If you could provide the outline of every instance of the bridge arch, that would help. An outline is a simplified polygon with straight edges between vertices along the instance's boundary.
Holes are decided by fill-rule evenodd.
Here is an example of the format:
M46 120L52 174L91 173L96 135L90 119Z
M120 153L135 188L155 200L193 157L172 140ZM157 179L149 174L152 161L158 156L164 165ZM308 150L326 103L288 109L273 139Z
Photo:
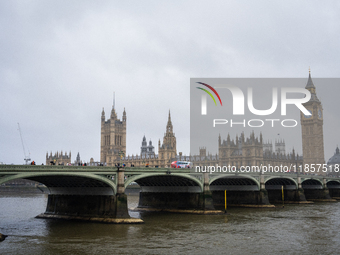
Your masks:
M260 190L260 184L258 180L251 176L247 175L241 175L243 176L237 175L228 176L224 175L219 175L209 180L210 190L214 191L215 190L221 190L225 189L232 190L256 190L256 191Z
M323 185L324 186L321 180L317 179L309 178L308 179L304 179L301 183L302 187L304 190L307 189L323 189Z
M50 191L50 194L65 194L88 195L112 195L116 194L116 184L111 180L105 176L88 173L60 172L62 173L52 172L54 173L20 173L7 176L0 178L0 184L13 180L18 179L26 179L39 182L47 186Z
M331 180L326 183L328 189L329 188L335 188L339 189L340 187L340 181L336 180Z
M149 174L144 174L134 175L126 180L124 185L126 189L131 182L136 182L140 185L144 192L180 192L184 191L189 192L203 192L203 184L199 180L194 177L187 174L175 173L168 174L166 173L151 173ZM178 187L175 190L174 187Z
M287 176L284 177L272 176L265 181L265 188L266 190L275 189L281 189L283 185L284 189L294 190L298 188L298 183L292 178Z

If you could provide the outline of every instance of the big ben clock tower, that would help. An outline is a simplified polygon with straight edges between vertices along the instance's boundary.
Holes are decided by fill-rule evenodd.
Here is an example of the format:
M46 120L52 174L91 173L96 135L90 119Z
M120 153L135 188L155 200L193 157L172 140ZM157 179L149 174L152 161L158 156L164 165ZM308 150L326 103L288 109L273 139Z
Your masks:
M313 115L306 116L301 112L300 114L302 133L303 165L308 164L309 171L312 164L325 164L324 155L323 132L323 110L322 105L316 94L316 89L311 78L310 69L309 71L309 76L307 84L305 88L310 91L311 95L311 99L307 102L302 105ZM322 165L319 171L322 173ZM317 169L318 169L318 166L313 166ZM302 168L306 170L306 167Z

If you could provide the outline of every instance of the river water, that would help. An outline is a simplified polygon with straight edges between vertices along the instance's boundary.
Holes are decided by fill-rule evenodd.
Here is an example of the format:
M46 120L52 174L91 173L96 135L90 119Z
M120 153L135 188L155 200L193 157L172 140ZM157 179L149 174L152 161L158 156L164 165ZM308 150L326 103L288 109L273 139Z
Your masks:
M340 254L340 202L319 203L302 205L287 205L283 208L268 209L228 208L228 215L199 215L141 212L130 212L130 216L142 218L146 224L130 225L122 225L40 219L34 217L44 211L48 196L34 191L25 192L9 191L4 192L0 189L0 233L8 235L4 242L0 242L0 254L42 254L46 255L61 254L204 254ZM129 207L136 207L138 203L138 195L133 194L128 196Z

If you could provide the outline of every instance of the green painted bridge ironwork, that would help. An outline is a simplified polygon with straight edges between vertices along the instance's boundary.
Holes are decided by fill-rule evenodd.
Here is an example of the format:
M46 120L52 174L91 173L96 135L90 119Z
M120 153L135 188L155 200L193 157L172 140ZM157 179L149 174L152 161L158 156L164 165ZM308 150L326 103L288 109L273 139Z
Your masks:
M193 169L177 168L151 168L145 167L141 168L133 167L126 167L119 170L115 167L91 166L56 166L34 165L0 165L0 185L16 179L25 179L36 180L44 184L48 177L55 177L54 186L62 187L64 180L66 187L71 185L68 180L84 179L91 180L86 182L75 182L73 186L80 185L84 185L80 187L95 188L100 183L107 187L111 188L113 193L117 193L118 181L118 174L120 171L124 173L124 188L126 188L133 182L137 182L142 179L160 176L182 178L194 182L203 192L204 180L204 173L199 172L195 173ZM225 186L229 186L230 190L235 186L251 185L256 186L255 190L261 190L261 184L267 184L270 180L274 181L272 185L295 186L296 190L303 182L313 181L313 187L319 186L323 188L327 187L327 183L331 182L333 186L340 185L340 178L317 175L305 175L294 173L268 173L254 172L232 173L208 173L206 175L209 180L209 186L216 183L217 180L226 179ZM252 183L244 183L245 179ZM281 182L277 180L286 180L286 182ZM233 181L228 182L228 179Z
M48 202L46 212L40 217L47 218L64 218L119 223L134 223L142 221L131 218L128 213L125 190L131 184L137 183L140 187L139 208L150 208L180 212L211 213L221 213L221 211L215 210L215 206L224 203L224 190L228 190L228 197L229 205L243 205L259 207L271 207L270 201L277 202L282 198L283 189L285 200L297 203L305 203L309 200L322 201L333 201L331 197L340 198L340 178L318 175L303 175L299 173L245 172L229 173L208 173L194 172L194 169L172 168L127 167L123 168L98 166L63 166L27 165L0 165L0 185L18 179L25 179L44 184L49 190Z

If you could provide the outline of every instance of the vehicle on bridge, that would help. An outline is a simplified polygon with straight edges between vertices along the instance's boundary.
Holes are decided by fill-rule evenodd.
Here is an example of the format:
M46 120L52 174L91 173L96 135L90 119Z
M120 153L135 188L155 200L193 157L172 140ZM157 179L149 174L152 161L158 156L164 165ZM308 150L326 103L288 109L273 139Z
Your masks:
M181 161L173 161L171 164L171 168L191 168L191 162Z

